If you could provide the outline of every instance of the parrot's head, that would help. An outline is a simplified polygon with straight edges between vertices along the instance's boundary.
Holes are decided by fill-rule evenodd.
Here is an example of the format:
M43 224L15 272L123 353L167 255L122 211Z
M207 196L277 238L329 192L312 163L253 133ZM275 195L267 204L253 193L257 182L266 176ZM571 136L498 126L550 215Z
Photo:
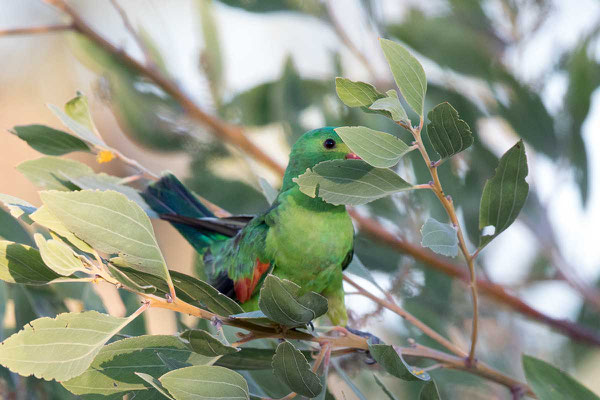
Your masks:
M286 190L293 184L292 179L302 174L320 162L339 159L359 159L342 140L332 127L324 127L304 133L293 146L291 150L289 162L284 178L282 190Z

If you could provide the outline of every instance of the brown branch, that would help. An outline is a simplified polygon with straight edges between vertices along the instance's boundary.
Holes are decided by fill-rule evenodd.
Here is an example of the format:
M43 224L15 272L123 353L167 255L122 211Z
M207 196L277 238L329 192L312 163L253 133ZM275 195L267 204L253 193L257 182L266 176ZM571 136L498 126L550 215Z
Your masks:
M155 63L149 49L139 35L133 26L125 11L119 4L117 0L110 0L113 7L118 13L126 29L130 34L134 40L141 51L143 52L146 64L154 69Z
M378 222L360 215L355 210L350 210L351 215L358 224L359 229L366 233L374 239L400 252L408 255L453 278L459 279L466 283L470 282L468 274L462 267L437 256L431 252L398 237L381 226ZM600 347L600 337L590 329L566 320L556 319L536 310L505 290L502 286L486 280L478 279L477 284L479 290L485 295L515 311L532 319L548 325L573 339L595 345Z
M15 28L5 29L0 30L0 36L19 35L41 34L48 33L61 32L71 30L75 27L71 24L64 25L49 25L30 27Z
M467 357L467 353L435 331L417 318L393 302L380 298L365 290L359 285L346 275L344 275L343 279L359 291L359 293L375 302L379 305L392 311L400 316L419 329L425 334L455 354L460 357Z
M146 66L130 56L108 41L87 24L64 0L43 0L46 2L57 7L71 17L73 29L82 34L109 53L117 57L126 65L138 73L147 77L160 87L180 104L190 117L200 122L210 128L216 136L243 150L251 156L277 173L283 174L284 168L245 136L243 130L240 126L228 123L204 111L173 81L164 75L157 69Z

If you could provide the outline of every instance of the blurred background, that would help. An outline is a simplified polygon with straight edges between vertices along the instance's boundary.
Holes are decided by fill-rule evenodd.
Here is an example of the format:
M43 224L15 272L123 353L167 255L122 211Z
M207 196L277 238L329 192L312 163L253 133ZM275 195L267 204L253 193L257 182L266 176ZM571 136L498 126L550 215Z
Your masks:
M479 259L479 275L502 285L526 303L552 317L575 321L600 333L600 249L597 232L600 221L600 95L600 3L593 0L573 2L557 0L351 0L340 1L298 0L117 0L118 8L109 0L70 1L77 13L107 40L140 61L148 60L207 112L223 120L245 127L246 137L284 166L290 146L304 131L327 125L362 125L396 134L408 141L408 134L381 116L347 108L336 98L334 78L338 75L375 84L382 92L393 87L393 80L378 45L379 36L394 39L408 46L423 64L429 80L425 110L448 100L472 129L476 139L472 148L440 169L443 186L453 198L472 244L477 243L479 198L486 179L492 176L498 157L521 137L526 141L531 189L526 207L514 225L488 246ZM184 113L182 106L162 89L79 35L62 31L20 35L3 32L15 28L61 25L70 22L67 16L40 0L1 0L0 17L0 191L40 205L35 187L14 168L18 163L42 156L7 131L16 125L43 124L64 129L45 104L62 105L80 90L88 96L95 122L106 142L156 173L170 169L198 193L233 213L254 213L269 206L260 191L259 176L278 188L280 178L248 155L216 138L207 127ZM465 285L357 233L356 253L380 283L409 311L464 348L469 346L471 303ZM600 393L600 353L598 347L579 344L484 297L481 315L479 358L521 380L520 353L535 355L572 372L596 393ZM110 288L79 288L51 302L52 289L11 288L3 290L8 293L3 337L35 317L84 306L122 315L137 301ZM433 195L419 191L380 200L363 207L359 212L380 220L384 226L415 243L420 243L419 229L429 214L443 221L443 212ZM393 343L406 344L407 337L431 345L418 331L359 296L348 296L354 326L371 330ZM443 371L434 373L444 399L507 398L504 388L462 373ZM159 242L171 268L190 272L194 261L193 250L167 223L155 222ZM155 310L131 332L174 333L181 321L167 311ZM372 370L351 360L341 363L364 394L373 389ZM98 165L93 155L69 155L95 169L124 177L134 172L118 160ZM429 180L421 162L414 153L399 166L400 174L410 181L424 183ZM385 380L401 397L414 398L416 386L390 378ZM356 396L342 380L333 376L340 399ZM0 208L0 230L13 222ZM37 397L47 388L29 379ZM127 27L120 12L125 14L137 37Z

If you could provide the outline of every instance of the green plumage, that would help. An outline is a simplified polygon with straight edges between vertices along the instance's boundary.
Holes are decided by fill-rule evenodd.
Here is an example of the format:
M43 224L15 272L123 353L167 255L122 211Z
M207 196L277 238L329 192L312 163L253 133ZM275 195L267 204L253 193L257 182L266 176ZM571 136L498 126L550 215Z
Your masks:
M331 127L306 132L293 146L281 189L277 198L269 209L253 218L233 237L217 235L204 227L197 227L194 234L190 233L190 227L180 224L174 224L196 248L202 252L207 274L215 287L237 299L247 311L258 309L257 297L262 281L270 269L278 277L288 279L307 290L323 294L329 301L328 315L332 323L345 325L347 320L342 283L342 270L352 259L354 232L352 222L344 206L335 206L324 202L319 198L311 198L302 193L293 179L322 161L347 158L351 152ZM164 214L164 205L175 200L175 196L165 196L166 191L155 188L153 194L155 199L159 197L163 208L155 207L156 201L149 203L157 212ZM180 206L170 206L169 210L185 216L198 218L203 215L186 213Z

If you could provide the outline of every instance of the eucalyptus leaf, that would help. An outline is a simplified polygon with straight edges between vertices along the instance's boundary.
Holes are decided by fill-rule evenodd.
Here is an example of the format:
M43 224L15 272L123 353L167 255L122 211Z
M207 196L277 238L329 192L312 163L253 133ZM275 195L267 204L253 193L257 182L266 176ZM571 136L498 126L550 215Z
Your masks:
M584 386L569 375L554 366L534 357L523 355L522 358L523 367L527 381L532 390L540 400L562 400L566 399L589 400L598 400L600 398Z
M159 380L162 384L176 400L188 400L207 399L232 400L249 399L248 385L244 378L237 372L222 367L212 366L192 366L169 372L159 378Z
M421 390L419 397L419 400L441 400L441 399L437 386L436 382L432 379L432 380L425 384Z
M134 318L135 314L128 318L119 318L93 311L88 311L81 313L66 313L60 314L55 318L42 318L34 320L17 333L5 340L0 347L0 363L12 371L24 376L31 375L48 380L64 381L82 374L89 366L104 344Z
M83 190L75 192L46 191L40 193L43 202L58 219L72 232L98 250L110 254L118 253L120 257L140 271L160 277L169 283L171 279L164 259L157 243L152 226L148 217L140 207L122 194L114 191L102 191Z
M82 163L76 161L49 156L45 156L34 160L28 160L20 164L15 168L37 187L50 190L59 190L66 191L77 190L78 187L69 182L65 175L75 176L88 175L94 174L94 171L88 166Z
M391 134L360 126L354 127L344 127L336 128L335 131L349 148L365 162L375 167L382 168L392 167L397 164L404 155L411 151L411 147L405 144L402 140Z
M397 96L396 92L393 90L389 92L393 93L387 97L381 98L375 101L368 109L374 110L387 111L390 115L391 119L397 122L403 122L410 125L410 121L404 108L401 104Z
M484 231L480 237L480 249L485 246L513 223L517 217L524 204L528 194L529 186L525 179L528 173L527 159L523 142L521 139L502 156L496 169L495 174L491 179L487 180L482 193L479 216L479 229L483 230L486 226L494 226L494 233L490 235L484 235Z
M42 125L28 125L24 126L14 126L13 133L26 142L29 146L43 154L57 156L76 151L90 152L90 148L85 142L74 136L65 132Z
M61 277L58 274L46 266L38 250L28 246L8 241L0 240L0 279L7 282L14 283L20 283L32 285L43 285Z
M328 306L327 299L319 294L312 292L303 293L300 287L291 281L279 278L273 275L269 274L265 279L260 291L259 304L260 310L270 319L283 325L290 326L300 326L308 324L311 321L327 312Z
M458 256L458 238L456 229L450 224L440 222L431 217L429 217L421 229L422 238L421 245L430 249L436 253L452 257Z
M36 211L36 207L32 205L26 201L13 196L4 194L0 194L0 202L4 204L8 208L10 213L13 217L17 219L21 219L25 222L29 224L33 222L29 215Z
M288 387L291 391L310 398L314 398L323 390L323 386L315 373L311 371L310 366L302 353L297 350L289 341L282 341L278 346L272 362L273 372L278 379Z
M302 192L311 197L319 196L326 202L336 205L349 205L353 206L365 204L400 191L410 190L413 186L405 181L395 173L389 169L373 167L361 160L333 160L319 163L312 170L308 169L305 173L294 179Z
M42 205L40 208L31 215L31 219L38 224L61 236L69 241L73 245L82 251L91 254L95 251L86 243L73 234L56 216L52 214L47 206Z
M136 375L142 379L147 383L150 385L157 391L166 398L170 400L175 400L167 391L162 385L159 380L148 374L139 372L135 372L135 376Z
M381 38L380 42L383 52L392 72L395 81L403 96L408 104L419 116L423 116L425 94L427 89L427 81L423 67L416 58L401 45L392 41Z
M430 381L431 379L430 375L421 369L413 367L406 363L401 355L393 346L382 344L372 344L369 340L369 351L372 356L387 372L396 377L408 381Z
M376 100L386 97L382 93L378 92L376 88L370 84L358 81L355 82L345 78L338 77L335 79L336 87L336 91L341 101L349 107L370 107Z
M183 332L180 336L184 339L188 341L190 346L194 352L207 356L215 357L238 352L240 349L222 343L220 340L206 331L202 330L188 330Z
M432 145L441 158L445 159L461 152L471 146L473 142L473 137L470 128L467 123L458 117L458 113L449 103L445 102L433 108L428 114L428 118L431 122L427 126L427 133Z
M41 258L48 267L58 274L64 276L68 276L77 271L87 271L82 262L68 245L58 240L52 239L46 240L43 235L36 233L34 239L38 247Z
M150 391L142 379L138 378L138 373L146 374L156 379L169 371L158 355L189 365L202 365L212 362L213 358L204 357L191 351L179 338L171 335L146 335L136 337L119 340L102 347L91 364L82 374L63 382L63 386L72 393L79 395L102 395L106 396L129 393L139 395Z

